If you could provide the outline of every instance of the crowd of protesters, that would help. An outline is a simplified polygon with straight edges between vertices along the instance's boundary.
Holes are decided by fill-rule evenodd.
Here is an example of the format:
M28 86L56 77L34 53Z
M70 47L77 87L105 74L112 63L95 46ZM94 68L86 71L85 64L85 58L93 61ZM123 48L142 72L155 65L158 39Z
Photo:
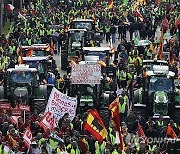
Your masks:
M167 152L172 148L168 143L168 139L173 137L167 135L167 128L170 125L178 139L180 128L172 119L167 123L161 115L156 122L151 116L146 122L141 113L127 112L132 109L130 103L132 100L126 91L133 78L135 71L139 76L142 71L142 60L152 58L152 52L157 51L159 46L160 42L156 36L156 32L161 25L162 20L166 17L169 22L170 36L177 36L170 50L170 41L167 39L163 49L166 53L173 49L173 59L167 59L171 70L178 76L179 46L179 27L175 26L175 22L179 16L179 4L177 0L169 3L163 2L157 4L153 1L149 0L144 4L140 5L139 9L145 20L143 22L132 12L135 2L131 0L127 5L114 5L112 9L108 9L108 2L99 0L98 1L90 0L84 1L80 0L64 1L39 0L23 4L23 10L14 9L10 14L8 11L7 16L11 23L9 33L7 37L3 34L0 38L0 72L4 72L8 66L18 64L20 55L19 46L45 43L49 43L53 42L58 50L66 38L66 33L73 19L80 18L94 19L98 25L97 31L101 32L101 36L108 43L112 37L112 43L119 43L115 55L116 60L113 62L112 67L115 68L115 78L117 78L117 84L118 88L124 88L124 90L119 98L121 124L121 128L124 141L124 149L122 150L116 140L116 133L111 123L108 129L108 135L101 144L99 143L94 136L83 130L83 123L87 117L87 113L76 115L73 121L69 121L69 115L65 114L53 131L49 129L45 130L40 126L40 122L43 117L43 113L39 114L35 111L26 115L26 120L20 117L16 124L12 121L8 111L2 110L0 117L0 153L6 154L10 153L17 154L23 153L44 154L49 154L54 153L61 154L65 153L76 154L84 153L85 154L95 154L142 153L140 154ZM61 87L56 87L65 94L68 90L68 95L72 94L69 85L70 74L62 76L57 72L56 79L63 83ZM29 149L23 140L23 134L28 125L31 130L33 135L33 140ZM138 38L142 40L148 39L153 43L145 47L134 47ZM148 140L138 137L138 126L139 122ZM55 29L49 25L61 25L59 29ZM106 74L103 74L103 80L108 79ZM160 55L156 55L153 59L160 59ZM179 142L177 141L175 150L178 149ZM49 83L56 83L47 79ZM154 139L159 139L155 143ZM127 39L129 34L130 39Z

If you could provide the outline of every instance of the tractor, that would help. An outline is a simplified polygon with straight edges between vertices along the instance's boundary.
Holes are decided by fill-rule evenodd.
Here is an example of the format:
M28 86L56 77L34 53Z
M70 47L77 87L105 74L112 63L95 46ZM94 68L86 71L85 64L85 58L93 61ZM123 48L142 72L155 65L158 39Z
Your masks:
M67 38L62 47L61 54L61 68L62 70L66 70L69 64L69 62L71 62L73 56L77 56L80 57L81 55L82 49L84 46L88 46L89 45L87 37L87 30L83 29L69 29L67 33Z
M102 117L106 127L108 128L109 124L109 115L108 106L115 98L116 97L112 98L113 96L113 91L110 90L112 89L104 89L103 83L104 79L102 77L101 71L100 74L93 74L95 75L94 78L95 78L99 77L99 81L101 81L97 84L87 83L80 83L76 84L72 82L71 85L75 94L74 96L76 96L78 100L78 105L77 112L80 113L85 112L90 109L92 108L96 108L99 112L101 116ZM98 65L99 57L97 56L85 56L85 61L81 61L78 65L91 65L94 66L87 69L96 68L95 65ZM83 68L84 71L82 72L87 73L88 71L86 72ZM72 75L73 77L73 73L72 71Z
M171 71L169 71L169 67L166 65L159 65L154 63L150 69L150 66L146 72L146 76L142 76L142 84L140 88L136 89L134 89L134 92L133 107L136 112L141 112L144 117L149 118L147 117L152 116L155 114L159 114L164 116L168 116L173 119L178 123L180 123L179 117L180 117L180 88L175 86L175 78L174 80L175 73Z
M39 81L39 77L37 73L37 69L35 68L30 68L29 65L21 64L18 65L16 65L14 66L16 67L7 69L6 74L5 73L6 78L4 78L4 83L1 87L0 85L0 94L1 100L3 99L7 100L12 103L12 107L14 107L19 104L22 103L25 105L29 105L31 108L31 110L36 110L40 113L43 112L46 106L47 100L47 85L40 85Z
M70 27L72 28L79 29L86 29L87 31L87 35L88 39L93 41L95 44L95 46L100 46L100 42L102 41L100 34L97 29L99 29L97 24L96 24L94 20L90 19L74 19L71 23Z
M23 46L22 45L21 50L23 57L24 57L39 56L37 57L42 56L47 56L51 54L50 51L50 45L48 44L34 44L30 46Z

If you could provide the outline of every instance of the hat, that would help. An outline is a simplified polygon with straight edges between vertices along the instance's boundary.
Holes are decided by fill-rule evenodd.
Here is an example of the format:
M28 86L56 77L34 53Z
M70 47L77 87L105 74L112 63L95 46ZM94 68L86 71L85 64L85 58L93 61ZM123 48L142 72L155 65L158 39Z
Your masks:
M30 144L33 145L37 145L37 143L38 142L34 141Z

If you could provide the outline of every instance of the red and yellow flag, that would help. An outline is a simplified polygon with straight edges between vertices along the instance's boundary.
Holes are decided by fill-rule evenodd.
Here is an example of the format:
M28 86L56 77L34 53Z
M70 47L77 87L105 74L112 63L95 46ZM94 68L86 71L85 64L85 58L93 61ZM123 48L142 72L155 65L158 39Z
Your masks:
M166 135L167 135L173 138L177 138L177 135L176 134L170 125L169 124L167 128Z
M26 57L31 57L33 54L33 49L31 49L26 53Z
M90 109L88 116L84 125L84 130L90 131L88 132L90 133L100 142L102 142L104 138L106 138L108 133L102 120L100 116L97 111L98 110L93 109L91 111Z
M170 63L173 64L174 62L174 55L172 47L174 42L175 42L177 38L175 37L173 37L170 41Z
M112 120L115 131L117 131L119 135L120 145L121 150L125 149L124 148L124 143L120 128L120 120L119 111L118 102L116 98L109 106L109 110L111 111L111 120Z
M113 0L109 0L108 4L108 8L111 9L113 8L114 1Z

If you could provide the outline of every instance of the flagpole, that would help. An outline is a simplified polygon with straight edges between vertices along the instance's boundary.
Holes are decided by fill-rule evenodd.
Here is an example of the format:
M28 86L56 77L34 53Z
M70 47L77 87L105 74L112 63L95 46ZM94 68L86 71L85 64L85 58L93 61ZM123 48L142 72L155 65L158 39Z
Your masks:
M3 8L4 10L3 6L4 4L3 0L0 0L0 35L2 35L3 23Z

